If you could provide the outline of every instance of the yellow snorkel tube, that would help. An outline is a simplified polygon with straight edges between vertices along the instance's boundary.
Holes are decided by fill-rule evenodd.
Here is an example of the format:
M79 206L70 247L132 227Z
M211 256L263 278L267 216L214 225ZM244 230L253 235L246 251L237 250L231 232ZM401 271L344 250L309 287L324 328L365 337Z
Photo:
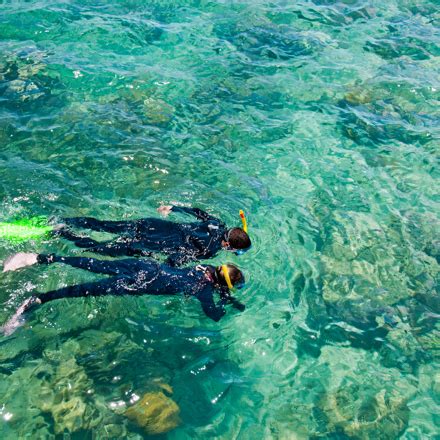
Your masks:
M248 231L246 218L243 210L240 210L239 213L242 223L244 232L246 232L247 233Z
M231 289L231 291L234 287L231 281L228 270L227 265L223 264L225 265L220 266L222 267L222 270L223 276L229 289Z

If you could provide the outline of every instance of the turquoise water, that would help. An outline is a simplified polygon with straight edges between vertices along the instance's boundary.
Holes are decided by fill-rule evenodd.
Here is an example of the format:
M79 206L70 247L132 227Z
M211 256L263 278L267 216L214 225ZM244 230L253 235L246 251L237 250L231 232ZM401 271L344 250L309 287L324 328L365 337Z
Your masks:
M242 266L249 280L241 298L247 307L243 314L231 309L220 323L210 322L196 302L177 297L107 298L54 302L38 309L12 336L0 338L0 438L141 439L149 436L122 413L135 399L162 383L173 387L172 399L180 406L181 425L160 438L285 439L436 439L440 408L438 260L439 256L439 152L440 42L438 2L423 0L366 1L347 0L210 2L206 1L0 1L0 222L33 215L69 216L86 215L106 219L130 219L153 215L160 204L178 203L204 208L232 225L239 224L238 209L245 209L254 246L244 257L219 254L214 262L228 260ZM1 323L32 293L97 278L90 274L56 265L3 274L0 281ZM1 243L0 260L21 250L76 255L80 253L64 240L20 244Z

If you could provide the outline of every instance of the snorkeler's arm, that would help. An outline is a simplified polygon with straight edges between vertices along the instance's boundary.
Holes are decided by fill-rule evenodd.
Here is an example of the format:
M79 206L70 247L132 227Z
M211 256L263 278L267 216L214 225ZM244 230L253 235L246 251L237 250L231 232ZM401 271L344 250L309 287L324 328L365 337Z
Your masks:
M173 205L171 209L174 212L179 212L195 216L198 220L205 221L219 221L220 223L220 220L206 212L198 208L192 208L179 206L175 206Z
M224 302L224 304L230 304L236 309L242 312L245 310L245 305L239 301L236 297L232 296L230 291L229 289L225 287L221 287L220 290L220 296Z
M224 306L227 302L223 299L216 304L214 301L213 296L213 290L208 287L201 292L197 296L201 304L203 310L206 315L217 323L226 313Z
M176 253L169 255L165 262L168 265L172 267L178 267L183 265L189 262L195 261L196 259L192 254L188 253L180 252L181 253Z
M213 254L206 246L206 245L196 238L190 236L188 242L193 246L185 252L177 252L171 255L170 254L165 263L173 267L177 267L185 264L191 262L196 261L202 259L210 258Z

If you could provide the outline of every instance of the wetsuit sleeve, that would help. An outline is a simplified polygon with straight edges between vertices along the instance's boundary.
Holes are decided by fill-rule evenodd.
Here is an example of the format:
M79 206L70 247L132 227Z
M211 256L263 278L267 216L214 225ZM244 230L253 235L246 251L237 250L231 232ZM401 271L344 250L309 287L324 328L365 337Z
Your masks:
M200 259L206 259L212 257L215 253L208 247L204 243L200 241L195 237L189 237L189 241L192 246L192 250L185 252L179 252L172 254L167 258L166 263L167 264L173 267L177 267L190 262L196 261Z
M197 296L201 304L203 310L206 315L213 320L217 322L224 316L226 312L224 306L226 304L226 300L222 299L216 304L213 297L213 288L207 288L200 292Z
M143 263L136 259L125 259L117 261L108 261L82 257L62 257L51 254L51 255L38 254L37 261L40 264L45 264L60 263L72 266L73 267L87 270L91 272L110 275L129 275L142 268Z
M208 213L198 208L192 208L177 206L172 206L172 211L175 212L179 212L184 213L195 216L198 220L205 221L216 221L221 222L220 220L215 217L212 216Z
M165 263L172 267L177 267L183 265L187 263L196 261L200 259L205 259L210 258L213 254L210 252L202 252L198 253L181 253L171 254L167 259Z
M169 256L166 261L166 264L172 267L177 267L187 263L190 262L197 260L197 256L194 255L189 253L177 253Z

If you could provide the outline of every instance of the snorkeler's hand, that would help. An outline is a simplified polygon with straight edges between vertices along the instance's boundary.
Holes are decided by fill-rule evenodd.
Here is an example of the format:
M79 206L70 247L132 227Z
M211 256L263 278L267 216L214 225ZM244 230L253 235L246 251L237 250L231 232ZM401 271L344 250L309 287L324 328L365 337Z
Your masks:
M170 205L163 205L158 208L157 209L157 210L161 215L166 217L167 216L169 215L172 209L172 206Z
M245 309L245 305L239 301L235 298L234 297L230 297L229 300L233 307L241 312L243 312Z

